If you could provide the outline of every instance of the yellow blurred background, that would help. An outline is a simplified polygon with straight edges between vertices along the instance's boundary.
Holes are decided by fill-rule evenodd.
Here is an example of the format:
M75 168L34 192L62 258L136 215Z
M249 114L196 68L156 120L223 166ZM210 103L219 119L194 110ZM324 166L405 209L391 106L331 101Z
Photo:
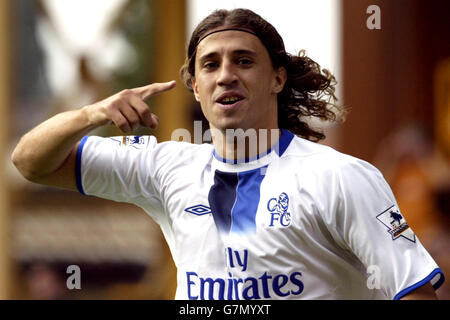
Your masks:
M248 7L259 13L276 27L284 37L288 51L306 49L313 59L337 75L339 102L350 110L345 123L337 125L319 124L328 135L323 143L372 163L380 169L391 186L407 221L446 275L450 278L450 213L449 204L450 178L450 24L447 17L450 7L447 0L328 0L314 6L314 0L290 1L239 1L163 0L0 0L0 112L0 250L0 299L173 299L176 285L176 273L170 254L158 226L140 208L28 183L21 177L10 161L11 152L22 135L54 114L79 107L106 97L120 90L150 83L177 80L177 89L149 101L161 122L157 131L139 128L134 134L153 134L161 141L169 140L174 129L186 128L193 133L193 120L203 120L198 105L179 80L178 71L183 62L189 34L196 23L214 8ZM66 285L69 265L78 265L81 271L81 289L69 290ZM370 15L366 11L371 4L380 7L381 29L368 29L366 23ZM116 128L104 127L92 133L99 135L122 135ZM450 299L450 287L448 279L437 293L441 299Z

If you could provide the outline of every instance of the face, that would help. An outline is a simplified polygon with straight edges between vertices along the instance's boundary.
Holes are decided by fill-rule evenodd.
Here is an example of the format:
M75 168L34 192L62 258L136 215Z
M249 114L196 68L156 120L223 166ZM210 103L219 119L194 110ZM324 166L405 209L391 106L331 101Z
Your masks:
M260 40L254 35L240 31L230 30L212 34L201 41L197 48L195 64L195 78L191 81L196 100L200 102L204 114L210 124L211 128L218 129L222 131L226 129L269 129L278 128L277 111L277 94L281 91L286 80L286 72L284 68L274 71L268 52Z
M288 208L289 200L289 199L286 193L282 193L279 197L278 203L280 204L285 211Z

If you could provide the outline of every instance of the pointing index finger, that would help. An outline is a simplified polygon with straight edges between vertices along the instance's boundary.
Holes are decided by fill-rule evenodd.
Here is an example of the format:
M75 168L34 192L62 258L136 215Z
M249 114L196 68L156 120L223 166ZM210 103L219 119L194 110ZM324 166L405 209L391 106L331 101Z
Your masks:
M160 83L155 83L145 86L132 89L132 91L133 91L137 94L144 100L148 99L150 97L155 96L166 91L173 89L176 85L176 81L168 81L170 82Z

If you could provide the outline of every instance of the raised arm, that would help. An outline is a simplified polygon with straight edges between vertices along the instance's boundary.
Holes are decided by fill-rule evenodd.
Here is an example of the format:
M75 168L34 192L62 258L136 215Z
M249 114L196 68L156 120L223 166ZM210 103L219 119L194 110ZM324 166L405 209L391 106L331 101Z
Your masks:
M34 128L21 138L11 157L12 161L24 177L32 182L69 189L76 190L76 182L75 171L77 147L82 137L92 130L106 124L113 124L126 133L136 129L139 125L156 128L158 124L158 118L151 111L145 100L160 93L170 90L176 86L176 81L157 83L138 88L124 90L104 100L76 110L58 114Z

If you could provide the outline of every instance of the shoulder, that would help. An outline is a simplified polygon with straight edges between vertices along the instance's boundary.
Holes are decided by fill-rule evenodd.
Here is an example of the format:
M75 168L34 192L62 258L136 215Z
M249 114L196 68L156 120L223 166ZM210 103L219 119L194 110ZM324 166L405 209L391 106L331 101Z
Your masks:
M163 155L169 155L175 153L178 155L191 154L197 154L199 155L211 153L213 149L212 145L206 144L196 144L174 141L169 141L159 142L155 136L147 135L143 135L141 136L116 136L108 137L88 136L83 139L81 143L84 144L88 143L94 146L96 150L100 150L105 149L113 151L114 150L120 150L126 152L150 152L159 153Z
M365 172L369 174L381 175L380 171L372 164L366 161L338 151L331 147L306 140L296 136L283 156L299 163L305 168L314 172L329 173L340 175L346 175L358 172Z
M165 142L157 143L154 151L159 159L163 159L169 163L182 163L186 165L193 165L197 163L210 162L213 155L214 147L210 144L194 144L185 142L171 141L167 141Z
M208 163L212 159L213 146L208 144L195 144L183 142L173 141L158 142L155 136L126 136L104 137L91 136L83 138L79 153L82 154L84 159L97 159L102 159L109 163L112 159L116 162L123 159L122 163L128 163L134 166L150 169L162 169L167 170Z

